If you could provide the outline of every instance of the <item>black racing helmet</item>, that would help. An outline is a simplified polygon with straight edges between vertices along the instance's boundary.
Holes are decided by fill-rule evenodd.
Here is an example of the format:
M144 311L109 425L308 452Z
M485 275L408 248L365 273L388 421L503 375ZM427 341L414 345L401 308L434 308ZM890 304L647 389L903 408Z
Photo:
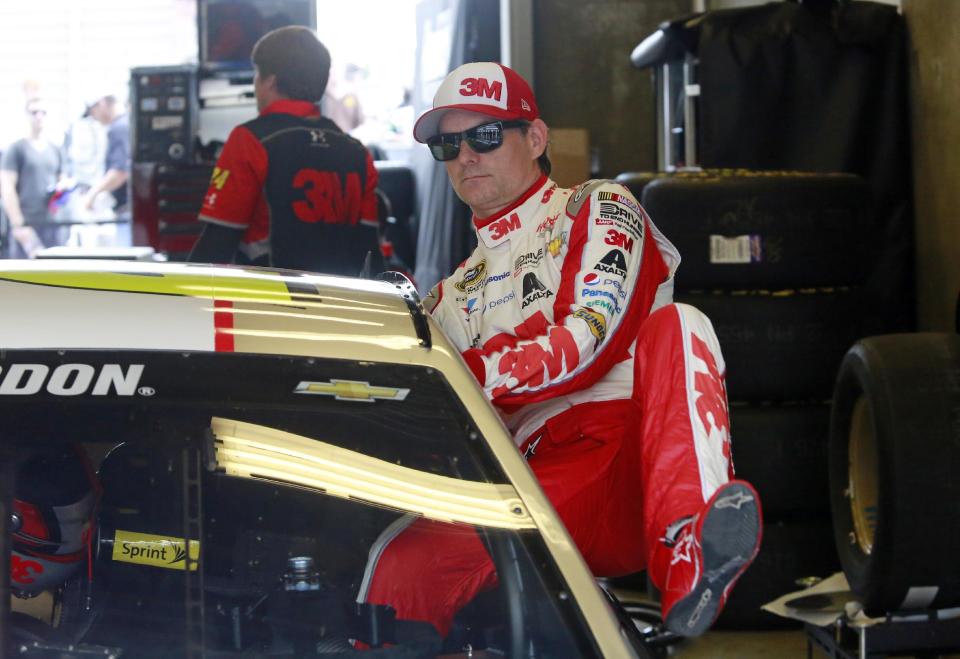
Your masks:
M100 488L90 461L80 446L58 450L45 450L35 453L22 462L17 469L11 525L12 533L10 576L11 590L18 596L29 597L59 586L81 569L87 559L95 525L95 513L100 494Z

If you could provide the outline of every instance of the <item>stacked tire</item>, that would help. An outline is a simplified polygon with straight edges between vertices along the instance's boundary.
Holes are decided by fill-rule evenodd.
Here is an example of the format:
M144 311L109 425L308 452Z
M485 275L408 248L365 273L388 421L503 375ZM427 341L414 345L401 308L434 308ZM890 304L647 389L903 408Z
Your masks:
M840 569L832 537L827 455L831 398L837 371L848 347L863 335L863 315L868 304L864 290L874 251L870 193L865 181L854 175L732 170L709 170L652 177L642 174L621 175L618 180L639 192L642 204L658 227L677 247L683 260L676 274L674 300L696 306L711 319L723 350L731 412L732 453L737 476L753 483L763 500L765 524L764 540L755 563L740 580L716 626L728 628L765 630L793 624L759 609L763 604L798 588L798 581L811 577L824 577Z

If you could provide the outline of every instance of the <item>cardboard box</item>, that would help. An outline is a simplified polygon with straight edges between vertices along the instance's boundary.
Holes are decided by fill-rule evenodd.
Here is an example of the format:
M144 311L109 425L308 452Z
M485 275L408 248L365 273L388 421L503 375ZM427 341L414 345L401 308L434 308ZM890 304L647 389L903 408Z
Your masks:
M551 178L564 188L577 185L590 178L590 159L589 134L586 129L578 128L551 128L549 134L549 144L547 153L551 161L552 167Z

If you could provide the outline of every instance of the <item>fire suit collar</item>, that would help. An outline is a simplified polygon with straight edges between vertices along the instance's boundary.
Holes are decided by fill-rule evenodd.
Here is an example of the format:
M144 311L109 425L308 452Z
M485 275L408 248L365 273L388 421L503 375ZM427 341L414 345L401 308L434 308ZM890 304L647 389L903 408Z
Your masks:
M292 99L281 99L271 103L261 111L260 116L277 113L289 114L302 117L319 116L320 112L315 103L308 101Z
M482 229L496 220L501 218L516 209L541 189L548 180L546 175L542 174L532 185L526 192L510 205L493 215L483 218L479 218L473 215L473 222L476 229Z
M517 210L543 189L547 184L554 185L545 175L541 175L531 187L513 203L496 214L485 218L473 218L474 223L478 238L487 248L493 248L509 240L513 232L521 228L523 220ZM528 211L521 215L529 215Z

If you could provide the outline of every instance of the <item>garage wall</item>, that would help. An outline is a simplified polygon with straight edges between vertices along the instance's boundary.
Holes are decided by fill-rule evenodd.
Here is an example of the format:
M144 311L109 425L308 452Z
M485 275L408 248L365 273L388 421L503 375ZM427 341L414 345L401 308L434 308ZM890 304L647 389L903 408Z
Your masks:
M917 255L918 317L920 330L949 331L954 328L954 311L960 284L960 185L960 123L956 116L960 101L960 3L955 0L902 0L902 10L906 19L910 41L910 64Z
M611 177L628 170L653 170L656 165L656 134L654 94L651 70L635 69L628 60L633 48L662 22L690 14L691 0L553 0L534 3L534 58L537 100L544 119L551 128L588 128L591 145L597 148L601 176Z

